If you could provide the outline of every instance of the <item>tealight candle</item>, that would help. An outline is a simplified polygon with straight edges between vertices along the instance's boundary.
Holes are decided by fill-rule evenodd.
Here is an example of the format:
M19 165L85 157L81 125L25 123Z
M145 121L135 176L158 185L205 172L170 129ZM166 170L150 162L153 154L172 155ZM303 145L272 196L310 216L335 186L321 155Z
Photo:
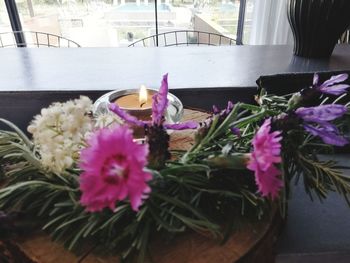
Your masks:
M152 105L152 101L151 96L148 96L148 91L144 85L143 84L140 88L139 93L133 93L126 95L120 97L115 100L115 102L119 107L127 109L146 109L151 107Z
M94 102L93 112L94 116L98 116L100 114L105 114L109 112L108 105L111 103L115 103L121 108L125 111L139 119L146 120L151 120L152 110L152 96L159 91L155 89L148 89L144 87L140 89L130 89L126 88L113 91L107 93L102 96ZM168 106L164 114L165 120L168 123L175 123L179 122L183 114L183 106L181 102L174 94L168 93ZM135 140L137 138L144 138L143 127L133 127Z
M121 96L116 98L114 101L118 106L130 114L140 119L145 120L150 120L152 112L152 96L154 93L154 91L149 90L148 91L144 85L142 85L137 93L135 90L130 90L130 93Z

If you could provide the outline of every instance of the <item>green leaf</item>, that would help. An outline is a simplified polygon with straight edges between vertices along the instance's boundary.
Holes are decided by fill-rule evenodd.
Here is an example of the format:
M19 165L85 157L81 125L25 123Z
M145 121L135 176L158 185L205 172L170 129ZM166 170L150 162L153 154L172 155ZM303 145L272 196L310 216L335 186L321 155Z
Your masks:
M160 216L158 212L155 211L153 205L151 204L152 205L148 205L149 210L153 218L158 224L169 232L182 232L185 230L185 226L177 227L174 226L166 221Z
M2 118L0 118L0 122L1 122L5 124L15 131L22 140L27 146L29 149L33 149L33 144L23 132L14 124L13 123Z
M53 220L49 221L48 222L48 223L43 226L42 229L44 230L50 227L61 220L66 217L68 217L72 215L72 211L67 211L69 212L66 212L55 217Z
M189 172L193 173L200 172L205 172L207 175L210 171L210 169L207 165L199 164L181 164L179 165L173 165L164 169L163 168L160 172L163 176L169 174L175 175L179 174L183 174Z
M205 161L209 166L224 169L245 170L246 168L247 159L248 157L244 154L238 153L234 153L226 156L222 156L224 155L210 157L206 160Z
M195 219L173 212L172 214L180 220L186 225L190 228L196 231L201 231L206 232L204 231L209 231L214 235L216 236L217 233L220 228L218 225L214 224L207 220L201 220Z
M128 204L125 204L118 206L116 210L115 210L113 215L99 228L100 230L112 225L118 220L123 217L126 213L130 211L130 205Z
M152 196L163 200L169 203L173 204L177 206L185 209L189 211L195 216L203 220L209 221L208 220L208 219L193 207L190 205L186 203L179 200L180 199L170 197L160 193L152 193Z

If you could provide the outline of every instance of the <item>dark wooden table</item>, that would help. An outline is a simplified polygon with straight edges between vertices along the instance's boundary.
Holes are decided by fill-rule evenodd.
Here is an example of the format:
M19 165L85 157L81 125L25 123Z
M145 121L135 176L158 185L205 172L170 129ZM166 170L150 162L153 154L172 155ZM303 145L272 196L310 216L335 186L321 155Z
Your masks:
M210 47L158 48L118 48L44 49L0 49L0 91L30 91L57 90L61 91L72 90L88 91L105 90L111 90L128 87L137 87L141 84L151 87L158 87L162 74L169 72L170 89L209 88L255 87L255 81L259 76L287 72L308 72L344 69L350 69L350 45L337 46L333 55L330 59L322 60L315 59L311 60L292 56L292 46L244 46Z

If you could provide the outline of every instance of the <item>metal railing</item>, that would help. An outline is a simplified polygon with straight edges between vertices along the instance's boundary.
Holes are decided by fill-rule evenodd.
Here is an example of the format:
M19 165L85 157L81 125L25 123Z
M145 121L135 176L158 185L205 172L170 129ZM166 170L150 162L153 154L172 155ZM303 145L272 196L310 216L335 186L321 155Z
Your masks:
M176 31L171 31L150 36L139 40L129 45L129 47L142 47L161 46L165 47L178 46L205 45L210 46L235 45L237 44L235 39L230 38L223 35L208 32L187 30L178 30Z
M49 33L40 32L32 31L15 31L11 32L6 32L0 33L0 48L13 47L52 47L56 48L63 47L80 47L80 45L74 41L68 39L61 36ZM19 37L17 37L22 35L23 41L19 41Z

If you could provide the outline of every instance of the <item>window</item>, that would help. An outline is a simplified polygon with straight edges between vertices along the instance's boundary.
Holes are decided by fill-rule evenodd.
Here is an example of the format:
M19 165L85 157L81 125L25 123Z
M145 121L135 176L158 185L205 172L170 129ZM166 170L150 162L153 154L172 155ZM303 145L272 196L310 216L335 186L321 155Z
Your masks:
M4 1L0 1L0 32L7 32L12 30L11 27L8 14L7 13L5 3Z
M253 16L254 12L254 4L255 0L247 0L246 2L245 11L244 30L243 39L243 43L249 43L251 33Z
M85 47L106 46L125 46L135 38L147 36L149 27L155 27L154 16L154 8L152 3L147 4L143 1L133 2L125 0L97 0L93 1L75 0L16 0L22 24L23 30L32 31L48 32L54 34L61 35L76 42Z
M156 25L159 33L177 30L194 30L220 34L232 38L236 39L240 8L240 4L247 1L233 0L157 0L157 25L155 19L155 0L15 0L21 21L23 30L45 32L60 35L77 42L83 47L112 46L118 47L127 46L140 39L156 34ZM248 3L246 21L249 25L249 18L252 12L252 3Z

